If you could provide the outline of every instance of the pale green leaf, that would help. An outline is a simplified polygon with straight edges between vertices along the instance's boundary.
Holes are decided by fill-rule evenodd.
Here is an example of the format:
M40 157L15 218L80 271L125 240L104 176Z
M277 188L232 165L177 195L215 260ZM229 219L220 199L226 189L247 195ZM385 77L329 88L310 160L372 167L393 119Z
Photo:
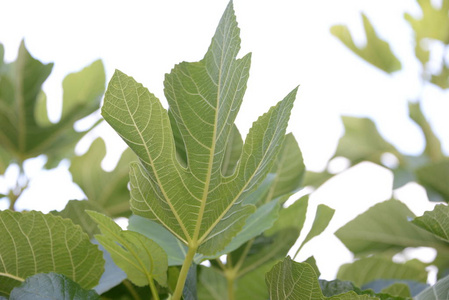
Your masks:
M379 38L371 23L365 14L362 14L364 27L366 38L366 45L363 47L359 47L355 44L351 35L347 27L343 25L336 25L331 27L331 33L335 36L352 51L367 62L388 73L392 73L401 69L401 63L392 52L388 43Z
M344 136L339 141L334 157L338 157L341 156L349 159L352 166L363 161L369 161L381 165L381 158L384 153L391 153L400 158L400 155L397 150L380 135L375 124L371 119L343 116L342 119L345 131Z
M92 203L88 201L70 200L62 211L51 211L52 214L66 218L72 220L74 224L79 225L88 235L90 239L96 234L100 233L96 223L87 215L86 210L90 210L101 211L101 209Z
M275 179L266 198L268 201L276 198L280 196L293 193L299 189L301 185L305 172L305 166L303 160L302 154L296 140L291 133L286 135L283 146L271 171L271 173L277 174L276 175Z
M276 261L271 261L261 266L260 266L252 271L245 274L237 279L235 286L235 296L236 300L255 299L269 299L269 295L265 281L265 274L272 268Z
M435 285L431 286L423 291L415 297L414 296L414 300L434 300L449 299L449 276L447 276L442 279L438 280Z
M395 263L389 257L375 256L362 258L352 263L342 265L338 271L337 278L344 281L352 281L357 286L361 286L377 279L397 279L412 280L425 283L427 278L426 264L416 260L412 260L405 263Z
M313 238L317 236L323 232L327 227L333 216L335 212L335 210L323 204L319 204L321 205L318 205L314 220L311 229L306 237L301 244L296 253L300 253L299 252L303 246Z
M243 141L240 133L237 128L234 123L234 125L230 132L227 144L225 149L225 153L222 164L222 172L224 176L229 176L233 174L238 163L239 158L240 158L243 146Z
M134 79L116 70L109 84L102 110L103 116L139 157L141 163L132 163L130 172L131 190L131 207L134 213L154 220L163 225L185 244L198 248L198 252L207 255L213 254L224 248L243 227L246 219L256 209L251 205L242 205L242 200L257 188L270 171L283 141L288 120L297 89L256 121L248 134L234 173L229 176L223 175L222 167L234 122L243 97L249 72L250 56L235 59L240 47L239 33L231 2L221 20L210 47L203 60L195 63L183 62L175 67L165 80L165 92L169 105L168 113L162 106L158 99ZM182 155L175 151L185 147L185 163ZM182 145L174 140L182 136Z
M428 196L432 201L433 195L431 194L436 193L439 197L437 198L441 200L449 203L449 160L446 159L441 161L428 164L416 170L417 181L426 188Z
M96 300L101 298L99 296L95 291L83 289L81 286L69 278L63 275L54 273L40 273L27 278L23 284L13 289L10 296L9 300L46 300L50 299L67 300Z
M84 288L92 288L97 284L103 271L104 262L101 251L89 241L89 237L82 230L79 226L75 226L72 221L61 217L34 211L28 212L14 212L7 210L0 212L0 267L0 278L2 283L0 287L0 293L9 294L12 289L30 276L40 273L55 272L67 276Z
M104 142L101 138L94 140L89 149L84 155L74 157L71 161L70 171L74 181L83 191L87 197L87 200L100 209L104 213L113 218L130 215L128 181L129 183L129 163L138 159L130 149L125 150L122 155L114 170L110 172L104 171L101 166L101 162L106 154L106 150Z
M432 74L430 82L431 82L436 85L443 89L448 89L449 87L449 67L448 65L443 63L442 70L437 74Z
M444 155L441 148L441 143L440 141L433 131L430 124L427 120L422 111L419 102L413 103L409 102L408 106L409 110L409 115L412 120L419 126L423 133L426 141L426 146L424 152L430 159L434 161L442 159Z
M77 132L73 127L75 122L87 116L98 109L105 84L105 77L102 63L98 61L85 69L75 74L69 75L64 85L63 117L56 124L49 124L42 92L42 85L50 74L54 64L43 64L31 56L22 42L19 49L19 53L16 61L2 68L0 75L0 143L9 154L10 158L21 162L28 158L35 157L44 153L47 157L47 167L52 167L57 165L61 159L71 155L75 145L86 132Z
M217 269L208 267L200 266L199 274L198 289L198 295L199 299L204 300L228 300L229 298L227 293L226 284L226 280L224 276Z
M358 255L380 252L392 249L392 250L399 251L407 247L433 247L437 248L446 247L445 243L437 239L430 233L416 226L408 221L416 217L405 204L397 200L392 199L375 205L339 229L335 234L345 245L349 250Z
M334 176L336 174L332 174L325 170L326 171L321 172L317 172L309 171L306 172L304 181L303 185L312 187L316 189L317 188L323 184L328 180Z
M143 235L133 231L124 231L110 218L102 214L92 211L87 212L95 221L99 225L102 235L95 236L99 243L110 253L113 260L127 275L129 280L138 286L144 286L152 283L153 279L157 281L160 285L166 286L167 282L167 270L168 266L167 259L167 255L162 248L153 241Z
M323 295L317 276L311 266L306 263L296 263L287 256L283 261L276 264L266 275L266 280L271 300L295 300L318 299L338 299L342 300L347 299L374 299L367 295L358 295L353 291L338 295L328 298Z
M447 242L449 242L449 209L447 205L439 204L441 205L436 205L432 211L428 211L424 213L422 217L416 217L412 222L416 225L428 231Z
M408 285L404 283L396 283L382 290L381 293L383 293L398 297L408 298L412 298L411 297L410 289Z

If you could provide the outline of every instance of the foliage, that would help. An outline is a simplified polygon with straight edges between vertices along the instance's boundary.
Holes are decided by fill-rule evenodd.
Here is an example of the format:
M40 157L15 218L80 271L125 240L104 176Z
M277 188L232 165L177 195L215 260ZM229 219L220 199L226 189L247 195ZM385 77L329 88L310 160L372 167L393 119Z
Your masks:
M394 199L377 204L339 229L335 234L356 257L355 262L341 266L335 281L319 280L320 273L313 256L301 263L293 261L304 245L326 229L334 214L334 209L318 204L309 232L303 232L310 195L299 197L294 194L306 186L317 188L334 175L326 171L319 173L306 172L300 148L294 136L286 131L296 94L296 87L255 122L244 140L234 123L245 93L251 60L251 53L237 59L240 46L240 33L231 1L224 12L204 58L197 62L181 62L166 75L164 83L168 109L141 84L117 69L107 87L101 112L104 118L129 146L112 172L105 172L99 165L106 152L103 140L96 139L85 154L73 157L73 147L94 125L81 133L73 129L74 123L97 110L104 90L105 78L102 62L98 61L79 72L67 76L63 83L64 90L62 116L56 124L49 121L42 85L51 72L52 64L45 65L31 56L22 42L17 60L9 65L3 62L3 45L0 49L0 175L9 165L18 164L23 178L25 160L41 155L47 156L47 168L55 167L63 158L70 159L72 179L83 191L87 199L82 201L71 200L61 212L16 212L13 206L27 186L27 179L18 181L17 186L1 197L9 199L10 209L0 212L0 298L19 299L55 298L68 299L352 299L447 299L449 288L448 277L444 277L449 261L447 204L449 197L449 160L441 148L441 143L421 109L419 102L409 103L409 116L421 129L426 141L426 147L420 156L404 155L381 135L371 119L346 116L342 118L345 131L339 142L334 157L346 157L352 166L364 161L382 165L386 152L396 157L398 164L389 167L394 175L394 189L414 180L426 188L430 201L445 201L422 216L416 217L404 203ZM415 55L422 65L422 80L445 89L449 86L447 66L444 60L439 74L428 68L429 52L420 45L431 38L449 45L447 30L449 1L437 9L429 1L419 0L424 15L419 19L404 15L416 35ZM388 43L379 36L367 16L362 14L367 43L362 47L356 46L347 27L343 25L334 26L330 31L359 57L389 74L401 70L401 63ZM431 264L439 268L439 281L433 286L426 286L428 264L413 259L399 264L392 259L406 247L433 247L439 254ZM113 219L124 216L130 221L127 230L122 229ZM301 241L292 260L288 255L300 237Z

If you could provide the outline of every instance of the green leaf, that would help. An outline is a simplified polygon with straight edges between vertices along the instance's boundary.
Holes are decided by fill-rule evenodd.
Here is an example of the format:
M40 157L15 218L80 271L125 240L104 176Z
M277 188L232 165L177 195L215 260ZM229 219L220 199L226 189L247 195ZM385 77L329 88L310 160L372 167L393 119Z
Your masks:
M251 56L236 59L240 44L239 33L231 2L221 20L210 47L203 60L195 63L184 62L176 66L165 78L165 92L169 105L168 113L162 106L158 99L140 84L120 71L116 71L109 84L106 94L102 114L108 123L118 132L140 159L140 163L131 164L130 178L131 184L131 209L136 214L157 221L168 229L180 240L202 254L209 255L223 249L244 225L246 218L256 209L251 205L242 206L242 200L263 181L271 169L283 141L288 120L296 93L296 88L283 100L256 121L247 136L240 158L233 174L224 177L222 169L225 152L246 87ZM178 158L183 156L176 153L175 137L177 132L181 135L185 149L185 164Z
M229 300L226 287L226 280L221 273L215 268L200 266L199 274L198 289L198 298L202 300Z
M102 235L95 236L98 241L110 254L115 263L128 275L128 279L138 286L151 285L154 279L163 286L167 286L167 255L162 248L153 241L136 232L130 231L124 231L110 218L102 214L92 211L88 211L89 216L99 225Z
M64 218L71 219L74 224L78 225L88 234L89 238L93 238L94 235L100 233L96 223L87 215L86 210L93 210L97 211L102 210L96 206L91 202L88 201L70 200L62 211L51 211L51 213L57 216L60 216Z
M434 207L433 211L428 211L424 213L422 217L417 217L411 222L416 225L430 232L436 236L449 243L449 208L445 205L441 204Z
M417 44L419 44L421 40L426 38L439 40L446 44L449 44L449 20L448 16L449 10L449 3L446 1L442 1L441 7L435 7L430 0L419 0L418 3L422 11L422 15L421 18L415 18L406 12L405 18L410 24L415 32Z
M363 161L369 161L381 165L381 158L384 153L392 153L400 159L400 155L397 150L380 135L374 122L367 118L362 118L343 116L342 119L345 131L344 136L339 141L334 157L338 157L340 156L348 158L353 166L354 165Z
M319 172L307 171L305 175L305 177L303 185L305 186L309 186L316 189L317 188L323 184L328 180L334 176L336 174L332 174L327 171Z
M443 64L442 69L438 74L432 74L430 82L431 82L436 85L443 89L448 89L449 87L449 68L447 64Z
M305 261L303 262L308 264L314 269L315 273L317 276L319 278L321 274L316 263L316 261L314 257L315 256L311 256L305 260Z
M291 133L286 135L283 146L271 171L271 173L276 174L275 180L270 189L266 198L268 201L284 195L293 193L300 188L305 172L305 167L300 149L293 135Z
M364 13L362 14L364 27L366 38L366 45L363 47L359 47L355 44L347 26L339 25L332 26L330 31L335 36L347 47L361 58L367 62L388 73L392 73L401 69L401 63L392 52L388 43L379 38L371 23Z
M436 238L430 233L414 225L408 221L416 217L405 204L397 200L392 199L375 205L336 231L335 235L344 243L346 247L356 255L363 255L390 250L399 251L407 247L419 247L423 246L428 247L443 248L447 247L444 243Z
M276 264L266 275L266 283L267 283L271 300L283 300L328 299L374 299L366 295L357 295L353 290L346 293L335 296L329 298L324 296L320 287L317 276L311 266L306 263L296 263L287 256L283 261Z
M411 295L410 290L407 284L403 283L396 283L382 290L382 293L388 294L399 297L407 298L411 298Z
M418 182L425 187L430 200L434 199L433 198L433 194L436 194L440 197L436 198L449 203L449 160L446 159L441 161L433 163L428 164L416 170L416 175Z
M49 299L68 300L96 300L101 298L99 296L95 291L83 289L81 286L69 278L63 275L54 273L40 273L26 279L22 285L13 289L10 296L9 300L45 300Z
M449 276L447 276L442 279L438 280L435 285L431 286L420 293L415 297L414 296L414 300L431 300L448 299L449 297Z
M424 152L431 160L436 161L442 159L444 155L441 148L441 143L440 141L433 131L430 124L427 120L422 111L419 102L413 103L409 102L408 106L409 110L409 115L412 120L419 126L423 133L426 141L426 146Z
M323 232L327 227L333 216L335 212L335 210L323 204L319 204L317 208L314 221L312 225L312 227L308 234L304 240L301 244L296 253L300 253L299 252L303 246L313 238L317 236Z
M75 122L87 116L98 109L104 89L105 78L103 64L98 60L88 67L75 74L68 75L63 84L64 88L63 115L59 122L51 124L45 121L48 117L45 108L45 99L42 93L42 85L51 72L53 64L43 64L31 56L22 41L17 60L0 71L0 142L11 159L21 162L28 158L35 157L44 153L47 157L47 167L53 167L63 158L70 156L75 145L86 132L76 132L73 127Z
M362 258L352 263L342 265L338 271L337 278L344 281L352 281L357 286L361 286L377 279L397 279L412 280L425 283L427 280L426 264L423 263L417 260L412 260L405 263L395 263L389 257L375 256Z
M39 273L54 272L67 276L84 288L90 289L96 285L103 271L104 262L101 251L94 245L90 243L89 238L79 226L75 226L72 221L61 217L34 211L28 212L14 212L7 210L0 212L0 255L2 263L0 265L0 276L1 280L0 293L9 294L13 288L21 283L28 277Z
M72 175L74 182L77 183L86 195L88 201L100 208L102 212L113 218L130 215L128 181L129 183L129 163L138 159L130 149L124 151L118 163L113 171L109 172L104 171L101 166L101 162L106 154L106 150L104 142L101 138L97 138L91 145L88 151L83 155L72 158L71 165L69 169Z

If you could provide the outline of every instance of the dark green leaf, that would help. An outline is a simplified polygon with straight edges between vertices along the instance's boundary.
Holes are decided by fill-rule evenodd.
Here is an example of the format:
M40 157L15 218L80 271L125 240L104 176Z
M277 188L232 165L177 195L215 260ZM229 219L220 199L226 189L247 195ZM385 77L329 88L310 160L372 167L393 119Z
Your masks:
M356 46L347 27L343 25L336 25L331 27L331 33L335 36L352 51L367 62L388 73L392 73L401 69L401 63L392 52L388 43L378 37L371 23L364 13L362 15L366 38L367 41L365 46L360 48Z
M93 290L84 290L81 286L64 275L53 273L41 273L27 278L25 282L20 286L13 289L10 296L9 300L46 300L50 299L67 300L95 300L100 299L99 295Z
M61 217L34 211L28 212L14 212L7 210L0 212L0 255L2 263L0 267L0 293L7 294L27 278L38 273L55 272L67 276L84 288L92 288L97 284L103 271L104 262L101 251L89 241L89 237L82 230L79 226L74 225L72 221Z

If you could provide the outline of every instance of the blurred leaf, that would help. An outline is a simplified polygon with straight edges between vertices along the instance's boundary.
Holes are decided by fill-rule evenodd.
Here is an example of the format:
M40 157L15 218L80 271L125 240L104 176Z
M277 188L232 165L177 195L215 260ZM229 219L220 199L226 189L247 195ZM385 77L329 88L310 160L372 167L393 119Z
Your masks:
M252 271L247 273L240 277L238 279L235 285L235 295L236 300L259 299L269 299L269 295L265 281L265 274L272 268L276 261L272 261L260 266Z
M405 18L410 24L415 32L417 44L423 39L427 38L439 40L446 44L449 44L449 20L448 16L449 10L449 1L441 1L442 5L438 8L433 5L431 0L417 0L418 3L422 11L422 15L421 18L415 18L411 15L407 13L405 14Z
M382 136L379 133L374 122L367 118L362 118L343 116L342 119L345 130L345 134L339 141L334 157L337 157L341 156L349 159L352 166L363 161L369 161L377 164L382 165L381 158L384 153L391 153L400 159L400 154L391 144L384 140Z
M332 174L327 171L319 172L307 171L305 175L305 177L303 185L312 187L316 189L317 188L323 184L328 180L334 176L336 174Z
M403 283L396 283L382 290L382 293L384 293L399 297L407 298L411 298L411 295L410 290L407 284Z
M356 255L363 255L390 250L399 251L407 247L419 247L423 246L428 247L443 248L447 247L443 242L437 239L430 233L414 225L410 222L415 216L404 203L392 199L375 205L336 231L335 235L344 243L346 247Z
M17 286L28 277L39 273L54 272L65 275L78 283L81 287L89 289L97 284L103 271L104 262L101 251L89 241L87 234L83 232L79 226L75 226L72 221L61 217L34 211L28 212L14 212L6 210L0 212L0 255L2 263L0 267L0 293L9 294L13 288Z
M320 299L337 299L341 300L360 299L377 299L366 295L358 295L353 291L351 291L328 298L323 295L317 276L311 266L306 263L296 263L287 256L283 261L276 264L266 275L266 280L271 300L291 300Z
M350 33L346 25L336 25L331 27L331 33L335 36L352 51L367 62L388 73L392 73L401 69L401 63L392 52L388 43L379 38L371 23L364 13L362 15L366 38L366 44L364 47L360 48L356 46Z
M441 197L437 198L449 203L449 160L447 159L445 160L428 164L416 170L416 175L418 182L425 187L430 200L432 200L432 193L436 193Z
M17 60L4 69L0 73L0 143L8 153L9 159L21 162L28 158L35 157L44 153L48 158L46 167L55 167L62 158L70 157L73 152L74 146L86 132L76 132L73 127L75 122L87 116L99 108L100 101L104 90L105 80L104 69L101 61L97 61L79 72L67 76L63 83L64 89L63 114L61 119L56 124L50 124L46 121L48 117L45 107L45 96L42 92L42 85L51 72L53 65L49 64L45 65L32 57L27 50L23 42L20 46Z
M228 300L226 280L222 273L215 268L200 266L199 274L198 289L198 298L202 300Z
M390 257L372 256L370 257L362 258L351 263L342 265L338 271L337 278L340 280L353 282L357 286L361 286L377 279L403 279L412 280L425 283L427 280L427 272L425 269L427 265L416 260L412 260L402 264L393 262Z
M183 300L196 300L198 299L197 294L197 280L198 282L197 275L197 267L199 267L195 264L192 264L189 269L183 290Z
M428 211L424 213L422 217L416 217L412 222L416 225L428 231L447 242L449 242L449 208L445 205L441 204L434 207L433 211Z
M296 253L297 253L301 250L303 246L313 238L317 236L323 232L326 229L334 214L335 210L323 204L319 204L317 208L314 221L313 222L311 229L306 237L301 244Z
M88 201L70 200L62 211L58 212L59 211L51 211L52 214L59 216L63 218L71 219L74 224L78 225L88 234L89 238L93 238L94 235L100 233L97 224L87 215L86 210L91 210L100 211L100 209L91 202Z
M83 156L77 156L73 158L69 169L72 174L73 180L83 191L86 195L89 202L100 208L102 212L113 218L130 215L130 209L129 205L130 193L128 189L129 175L129 164L137 159L135 155L130 149L126 149L123 153L117 165L113 171L109 172L104 171L101 166L101 162L106 154L106 150L104 142L101 138L97 138L91 145L88 151Z
M267 201L269 201L283 195L290 194L296 191L300 188L305 172L305 166L303 162L302 154L296 140L290 132L286 136L281 150L271 171L271 173L277 174L276 175L274 182L271 186L270 190L267 196Z
M167 286L167 255L162 248L153 241L138 233L133 231L124 231L110 218L102 214L92 211L88 211L89 216L99 225L102 235L95 236L99 243L110 253L113 260L127 275L129 280L138 286L151 285L153 279L163 286Z
M409 291L411 296L414 296L418 294L429 286L428 284L411 280L391 279L378 279L363 285L361 288L365 290L372 290L376 293L380 293L384 290L388 289L389 287L399 283L400 284L405 284Z
M302 229L305 222L309 199L309 195L305 195L293 203L289 206L280 210L279 217L272 227L265 232L266 236L271 236L280 230L290 228L295 228L298 232L298 236Z
M449 299L449 276L437 281L435 285L429 287L423 291L414 298L414 300L432 300Z
M83 289L80 285L63 275L54 273L40 273L27 278L23 284L13 289L10 296L9 300L46 300L50 299L67 300L96 300L101 298L99 296L95 291Z
M412 120L420 127L424 135L426 142L426 147L424 152L432 161L436 161L442 159L444 155L441 148L441 143L440 141L433 131L429 123L422 112L419 102L414 103L410 102L408 103L409 110L409 115Z
M443 64L443 67L439 74L436 75L434 74L433 73L430 81L431 82L436 85L443 89L448 89L449 87L449 68L447 64Z

